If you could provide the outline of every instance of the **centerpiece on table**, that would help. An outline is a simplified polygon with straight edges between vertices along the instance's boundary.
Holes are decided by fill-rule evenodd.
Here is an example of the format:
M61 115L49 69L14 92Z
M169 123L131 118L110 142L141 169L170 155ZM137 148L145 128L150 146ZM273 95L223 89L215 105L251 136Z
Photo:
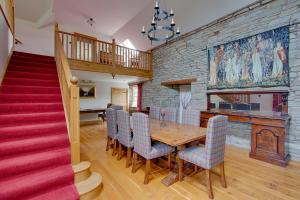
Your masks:
M161 109L160 113L161 117L160 119L161 119L160 127L165 127L166 125L165 120L165 116L166 112L165 109Z

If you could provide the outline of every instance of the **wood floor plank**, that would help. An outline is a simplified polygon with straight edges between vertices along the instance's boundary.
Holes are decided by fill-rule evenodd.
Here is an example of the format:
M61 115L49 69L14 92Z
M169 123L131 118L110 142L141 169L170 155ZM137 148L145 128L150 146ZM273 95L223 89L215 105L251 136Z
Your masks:
M150 175L150 181L148 185L143 185L145 166L143 166L134 174L131 173L131 168L125 168L126 158L124 157L119 161L111 155L111 151L105 152L106 144L106 124L96 125L81 126L81 160L90 160L92 164L91 169L101 174L103 178L103 188L99 200L151 200L155 199L164 200L208 200L205 177L205 173L201 172L190 177L185 177L183 182L178 182L168 187L164 186L160 181L168 174L168 170ZM212 184L215 200L300 200L300 162L290 162L286 168L276 166L249 158L249 151L231 146L226 146L225 159L225 172L227 183L227 188L222 187L219 177L212 175ZM219 172L219 167L213 171Z

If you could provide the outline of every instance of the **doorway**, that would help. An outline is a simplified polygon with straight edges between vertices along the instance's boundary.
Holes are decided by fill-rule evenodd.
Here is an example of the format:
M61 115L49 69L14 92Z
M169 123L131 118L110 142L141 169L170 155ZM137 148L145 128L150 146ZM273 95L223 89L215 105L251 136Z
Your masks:
M126 88L111 88L111 103L116 105L120 105L123 106L124 110L128 111L128 89Z

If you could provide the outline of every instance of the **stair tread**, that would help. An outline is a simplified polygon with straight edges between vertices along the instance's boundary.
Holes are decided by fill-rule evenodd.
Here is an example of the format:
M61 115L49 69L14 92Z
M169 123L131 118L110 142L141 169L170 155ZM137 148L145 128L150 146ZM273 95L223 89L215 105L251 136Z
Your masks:
M73 170L75 174L86 170L90 168L91 164L91 163L87 161L82 161L84 162L81 162L77 164L72 166Z
M16 71L21 72L19 71L25 72L23 71L27 72L36 73L34 72L38 73L42 73L57 74L57 72L56 68L45 68L30 66L10 65L9 64L7 71Z
M9 77L5 77L3 81L3 84L8 85L24 85L33 86L37 85L44 86L59 86L59 82L56 80L47 80L35 79L21 78L17 77L15 78Z
M26 94L8 93L0 93L0 103L14 103L21 102L25 103L25 102L29 103L50 102L59 102L62 100L60 94Z
M25 138L13 139L7 140L3 142L0 142L0 156L10 156L19 153L23 153L33 151L41 150L44 148L48 149L46 148L63 147L68 147L69 145L69 141L68 137L66 132L66 134L54 135L42 136L29 138L23 139Z
M52 56L38 54L34 54L26 52L15 51L14 50L13 55L20 55L28 57L32 57L34 58L36 57L43 58L47 59L46 58L50 59L54 59L54 57Z
M15 176L17 171L21 171L22 173L37 169L39 168L48 167L51 165L67 164L70 163L70 155L70 151L68 147L59 147L61 148L56 148L48 149L43 151L35 152L27 152L19 155L15 155L5 158L0 159L0 177L6 177L13 174L14 174Z
M49 192L34 196L25 200L52 200L56 199L63 200L79 200L79 195L77 191L75 186L72 184L73 185L68 185L64 187L59 188L49 191Z
M66 133L67 131L66 123L64 122L50 122L52 123L34 124L29 124L18 126L12 127L14 126L4 127L0 127L0 138L5 139L15 137L13 138L24 137L32 137L36 135L50 135L55 134ZM46 132L47 134L44 133Z
M11 124L15 125L28 124L34 123L38 124L43 123L59 121L65 121L65 113L61 111L56 111L58 112L52 112L32 113L26 113L16 114L12 113L8 114L0 114L0 127L6 126L10 126Z
M63 110L63 105L61 101L57 101L59 102L53 102L49 103L45 102L39 103L24 102L8 103L4 103L0 104L0 115L3 114L8 114L13 113L17 114L26 113L36 113L49 112L53 112L61 110Z
M58 80L58 76L56 74L52 74L36 73L30 72L14 71L9 71L6 73L6 77L22 77L26 78L27 77L31 79L40 79L45 80L43 79L50 80Z
M47 169L42 169L38 171L30 172L7 178L0 180L0 199L16 199L45 190L52 187L56 187L59 185L64 186L69 184L73 184L74 175L71 167L68 163L68 165L64 165L53 168Z
M76 183L76 187L79 194L81 196L88 193L97 188L101 186L102 182L102 176L99 174L95 172L92 172L90 177L87 180Z

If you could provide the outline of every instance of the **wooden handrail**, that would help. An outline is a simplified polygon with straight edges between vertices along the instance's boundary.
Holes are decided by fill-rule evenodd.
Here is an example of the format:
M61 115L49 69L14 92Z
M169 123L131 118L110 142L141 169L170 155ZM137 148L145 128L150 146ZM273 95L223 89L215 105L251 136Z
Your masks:
M63 101L66 118L69 137L70 142L71 146L71 158L72 164L76 164L80 162L80 130L79 123L80 125L79 116L79 94L78 79L74 76L72 76L71 71L63 46L63 42L59 34L58 24L55 24L54 34L55 36L55 57L58 74Z
M123 46L117 45L114 39L111 43L104 41L98 40L94 38L90 37L86 37L83 35L65 32L63 31L58 31L60 36L63 48L68 59L99 63L109 65L113 67L119 66L127 68L131 68L149 71L153 70L152 69L152 53L128 48Z
M14 42L15 44L15 7L14 0L3 0L0 5L0 9L4 16L8 26L11 31L12 35L13 33Z

